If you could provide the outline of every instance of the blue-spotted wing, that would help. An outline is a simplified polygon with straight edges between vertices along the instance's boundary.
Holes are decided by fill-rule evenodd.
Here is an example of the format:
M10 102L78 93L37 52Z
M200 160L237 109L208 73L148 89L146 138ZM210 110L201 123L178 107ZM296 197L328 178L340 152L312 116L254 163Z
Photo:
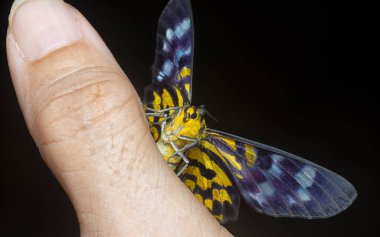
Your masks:
M159 19L156 40L156 49L154 62L152 68L153 72L152 84L145 89L144 102L145 105L160 105L162 110L168 107L174 107L187 105L191 103L193 52L193 24L191 7L189 0L171 0L165 7ZM156 97L154 93L157 93Z
M354 187L345 179L329 170L297 156L289 153L260 143L222 132L209 129L205 145L206 150L210 147L214 150L212 156L216 162L228 172L235 185L241 195L247 203L259 212L276 217L296 217L309 219L329 217L335 215L344 210L353 202L357 195Z
M277 217L324 218L337 214L347 208L353 201L357 195L353 186L342 177L326 169L292 154L252 141L219 131L208 129L202 125L196 135L197 142L195 146L184 149L183 154L190 161L189 165L180 176L183 182L217 219L223 223L237 218L241 196L252 207L259 212ZM153 76L152 83L146 88L143 102L152 134L156 142L161 138L161 130L163 121L168 122L173 118L174 111L178 108L186 110L190 106L192 85L193 51L193 26L191 6L189 0L170 0L161 14L158 25L156 51L153 67ZM204 124L204 120L194 117ZM169 131L173 135L179 131ZM190 119L186 118L183 123ZM194 128L189 128L194 132ZM181 124L181 120L177 124Z
M145 88L143 101L146 112L155 111L164 111L163 113L169 115L174 111L169 108L183 107L190 104L192 93L192 76L193 54L193 23L191 6L189 0L171 0L165 7L159 19L156 40L156 45L155 58L152 67L152 83ZM156 142L159 139L161 131L161 123L164 119L164 116L148 116L150 129Z

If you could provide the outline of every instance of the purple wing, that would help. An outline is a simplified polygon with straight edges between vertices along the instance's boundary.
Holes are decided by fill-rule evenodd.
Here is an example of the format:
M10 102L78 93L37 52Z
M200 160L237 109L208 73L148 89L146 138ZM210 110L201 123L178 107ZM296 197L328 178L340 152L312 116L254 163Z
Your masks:
M189 104L191 100L193 52L193 23L191 6L189 0L171 0L165 7L159 19L157 32L155 57L154 62L152 67L153 73L152 85L148 86L145 91L144 104L150 104L153 98L152 93L162 91L163 88L179 88L184 104Z
M294 155L269 146L215 130L209 130L208 142L218 149L219 152L225 154L227 167L235 178L234 180L241 194L250 206L254 207L257 211L271 216L280 217L294 217L310 219L317 218L326 218L337 214L346 209L353 202L357 195L355 189L347 180L333 172L311 162ZM251 159L247 159L247 155L251 155Z

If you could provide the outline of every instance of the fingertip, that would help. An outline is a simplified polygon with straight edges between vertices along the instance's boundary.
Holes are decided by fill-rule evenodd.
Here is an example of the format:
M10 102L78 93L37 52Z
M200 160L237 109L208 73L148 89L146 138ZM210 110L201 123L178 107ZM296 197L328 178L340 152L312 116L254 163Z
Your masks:
M26 1L16 1L11 11L9 18L9 27L15 43L22 57L28 60L37 60L48 54L56 49L61 48L67 45L74 43L82 38L82 33L80 27L75 18L68 9L63 1L57 0L28 0Z

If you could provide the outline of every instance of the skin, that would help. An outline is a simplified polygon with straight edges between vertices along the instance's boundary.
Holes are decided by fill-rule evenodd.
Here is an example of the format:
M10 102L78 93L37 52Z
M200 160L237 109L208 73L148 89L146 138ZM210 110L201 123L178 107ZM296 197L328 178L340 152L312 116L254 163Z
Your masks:
M51 6L44 0L29 0L15 3L10 13L7 40L7 56L12 79L27 126L44 160L66 191L76 210L82 236L232 236L212 216L175 175L165 162L151 136L139 98L133 86L125 75L100 37L88 22L77 10L65 3L57 0L50 0ZM80 32L80 37L70 42L59 41L59 34L54 36L57 44L47 44L40 37L53 37L55 28L51 28L43 34L34 35L29 32L42 25L34 22L36 16L40 16L41 9L55 11L59 8L68 12L59 16L58 22L65 22L72 16ZM45 4L43 8L39 4Z

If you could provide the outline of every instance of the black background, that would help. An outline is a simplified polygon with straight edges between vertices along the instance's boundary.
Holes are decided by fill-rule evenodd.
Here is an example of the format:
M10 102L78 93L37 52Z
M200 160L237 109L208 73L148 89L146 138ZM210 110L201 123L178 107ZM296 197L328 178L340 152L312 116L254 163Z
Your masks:
M193 0L193 7L195 26L195 53L193 85L193 101L195 105L204 104L213 115L218 118L218 123L209 119L208 126L259 141L299 155L337 172L352 182L359 193L358 198L349 209L335 217L323 220L276 219L259 214L242 203L239 220L226 226L235 236L379 236L379 190L377 161L380 148L375 141L378 121L374 114L379 108L377 98L378 90L373 81L380 78L370 74L371 68L379 68L372 60L374 37L378 30L374 25L375 12L365 2L331 1L324 2L317 0L301 1L289 0L243 1ZM10 79L5 56L5 41L7 22L11 1L1 1L1 20L0 137L1 154L0 163L0 236L79 236L79 226L72 206L65 193L43 162L25 126ZM150 81L150 68L154 55L156 26L159 15L165 4L165 0L107 1L67 1L79 9L97 29L140 94Z

